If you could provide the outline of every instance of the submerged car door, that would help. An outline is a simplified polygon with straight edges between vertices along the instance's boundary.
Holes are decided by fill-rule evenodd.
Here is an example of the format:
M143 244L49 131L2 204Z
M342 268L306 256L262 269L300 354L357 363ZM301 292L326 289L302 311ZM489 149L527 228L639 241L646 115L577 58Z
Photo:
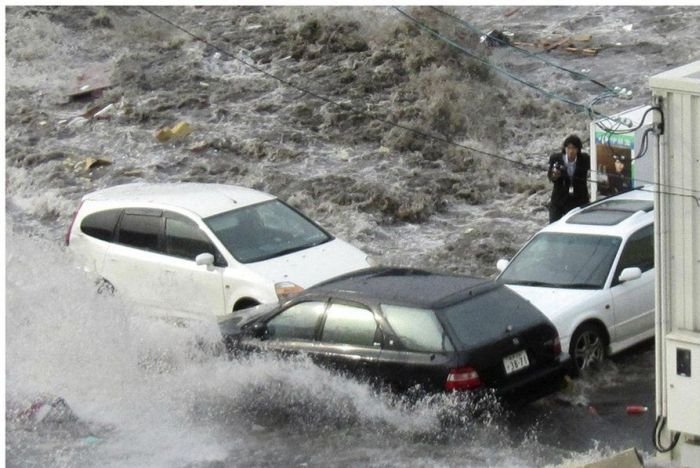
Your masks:
M114 285L117 293L139 304L158 309L168 309L162 294L162 262L163 256L160 245L160 232L162 228L162 211L151 209L128 209L122 211L113 243L108 248L104 259L103 276Z
M363 305L355 303L339 302L330 302L323 323L320 335L319 344L312 358L319 364L357 377L373 379L382 376L380 357L382 350L382 333L374 314L370 309Z
M218 315L226 315L223 282L223 270L226 266L226 262L207 236L193 221L176 213L164 212L164 246L166 257L164 264L167 292L173 307L193 316L208 319L213 319ZM198 265L196 261L197 256L204 253L210 253L214 258L214 263Z
M382 354L382 365L387 381L395 389L401 391L418 385L427 390L441 390L444 385L454 348L443 327L433 310L387 304L380 305L386 323L385 330L385 348Z
M115 286L116 290L138 303L157 310L161 314L210 319L214 319L216 311L223 309L222 275L219 268L212 266L196 265L194 258L185 258L186 244L191 252L202 250L199 245L208 242L196 234L197 226L183 218L170 220L160 209L125 209L120 219L114 243L108 249L105 260L104 275ZM171 238L167 242L164 233L168 225ZM193 234L189 237L182 234L186 231Z
M327 305L327 301L319 300L310 300L291 305L267 321L266 326L266 334L261 337L256 337L246 334L242 337L239 344L244 351L259 351L272 352L283 356L301 354L313 354L318 346L316 338L323 314Z
M654 309L655 305L654 290L654 260L653 237L653 224L642 228L629 237L624 247L613 278L611 290L614 306L614 316L616 324L613 340L620 341L652 330L654 326ZM623 270L629 267L638 267L642 272L642 277L621 283L618 278Z

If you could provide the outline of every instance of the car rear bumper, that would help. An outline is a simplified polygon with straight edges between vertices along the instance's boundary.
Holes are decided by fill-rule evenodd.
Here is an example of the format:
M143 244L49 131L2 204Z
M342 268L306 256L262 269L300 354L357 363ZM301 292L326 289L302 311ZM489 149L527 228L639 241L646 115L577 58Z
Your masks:
M563 388L565 377L569 372L571 367L571 360L568 353L562 353L557 363L529 374L506 385L496 389L496 394L508 403L518 405L523 405L536 400L550 394L555 393Z

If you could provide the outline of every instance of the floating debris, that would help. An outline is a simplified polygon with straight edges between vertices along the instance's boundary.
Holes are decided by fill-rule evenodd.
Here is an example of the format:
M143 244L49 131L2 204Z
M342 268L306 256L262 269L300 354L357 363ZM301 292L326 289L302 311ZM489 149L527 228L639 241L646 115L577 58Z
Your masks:
M105 158L99 158L87 157L81 162L76 165L76 168L81 168L82 165L82 170L87 171L99 167L107 166L112 164L112 160Z
M627 414L631 415L642 414L647 412L648 411L648 407L641 405L627 405L626 410Z
M501 31L497 30L493 30L484 35L480 36L480 42L485 44L490 47L499 47L504 46L510 44L510 37L505 33Z
M592 56L597 54L601 49L598 47L585 46L580 43L586 43L592 41L592 36L589 34L580 34L572 37L568 36L560 38L554 38L540 39L534 42L524 42L514 41L513 44L518 46L543 49L545 51L551 51L556 49L579 54Z
M34 424L40 423L46 421L56 422L69 421L75 421L77 418L63 398L59 397L48 398L48 397L35 400L30 406L19 414L20 418Z
M210 143L209 143L205 141L197 142L197 143L188 149L192 152L196 153L200 153L204 151L210 147Z
M173 139L181 139L187 136L192 133L192 129L190 125L185 121L181 121L176 124L172 127L166 127L158 129L155 133L155 138L161 143L169 141Z
M101 96L103 91L114 86L110 79L111 69L111 64L96 64L89 67L77 76L75 85L68 91L67 95L70 100L79 100L92 99Z

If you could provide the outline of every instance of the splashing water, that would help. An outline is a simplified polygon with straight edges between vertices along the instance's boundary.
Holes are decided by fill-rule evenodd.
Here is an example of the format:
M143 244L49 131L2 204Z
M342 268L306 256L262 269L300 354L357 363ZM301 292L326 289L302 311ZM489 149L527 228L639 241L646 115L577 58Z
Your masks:
M257 356L233 361L220 351L218 331L209 324L190 324L184 327L145 317L134 305L122 301L118 295L98 294L93 279L74 265L66 251L46 240L13 232L10 225L7 234L7 461L66 466L180 466L218 461L237 465L295 461L314 464L335 457L342 464L376 464L388 459L398 464L418 465L428 461L449 464L469 453L477 465L493 456L494 449L502 462L524 458L498 441L500 410L496 402L479 404L462 395L439 395L410 399L378 391L362 383L317 367L304 358L284 359ZM26 410L38 401L61 397L68 410L45 419L28 421ZM531 464L540 464L535 453Z
M117 295L98 294L94 279L75 266L66 250L44 239L14 232L11 225L7 231L7 462L27 466L195 466L304 465L426 466L543 466L575 455L538 442L539 419L518 428L509 427L508 416L495 399L477 401L464 394L416 396L386 393L352 379L319 368L303 357L284 359L261 356L232 360L223 351L214 324L196 323L180 326L150 318ZM44 405L60 398L67 405L61 412ZM29 411L33 406L50 412L42 419Z

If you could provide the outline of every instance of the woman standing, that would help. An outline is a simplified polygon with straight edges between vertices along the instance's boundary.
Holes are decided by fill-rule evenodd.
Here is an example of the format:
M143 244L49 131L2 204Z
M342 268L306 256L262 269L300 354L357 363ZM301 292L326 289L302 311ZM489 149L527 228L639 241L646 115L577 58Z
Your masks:
M588 189L588 176L590 169L590 156L582 151L582 144L580 138L576 135L570 135L564 141L561 152L554 153L550 156L548 166L548 179L553 183L549 209L549 223L556 221L573 208L585 205L591 200Z

